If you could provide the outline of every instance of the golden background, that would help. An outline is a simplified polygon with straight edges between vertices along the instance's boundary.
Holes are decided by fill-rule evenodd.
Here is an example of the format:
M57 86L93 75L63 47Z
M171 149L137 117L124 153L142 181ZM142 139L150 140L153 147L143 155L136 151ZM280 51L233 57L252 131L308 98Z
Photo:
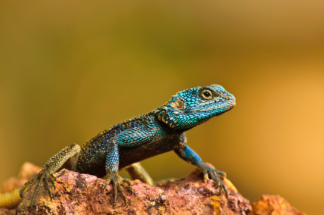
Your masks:
M122 120L145 113L159 106L168 100L178 91L188 88L213 84L220 84L237 97L237 106L231 111L187 132L188 143L204 160L212 163L220 170L227 172L229 178L244 196L253 202L263 194L280 194L298 209L308 214L323 214L324 170L324 125L324 2L298 0L276 1L242 0L224 1L91 1L68 1L64 0L42 1L1 1L0 8L0 182L16 174L23 162L29 161L41 166L54 154L67 145L74 143L83 143L104 129ZM142 163L156 180L186 175L194 169L171 152L147 160Z

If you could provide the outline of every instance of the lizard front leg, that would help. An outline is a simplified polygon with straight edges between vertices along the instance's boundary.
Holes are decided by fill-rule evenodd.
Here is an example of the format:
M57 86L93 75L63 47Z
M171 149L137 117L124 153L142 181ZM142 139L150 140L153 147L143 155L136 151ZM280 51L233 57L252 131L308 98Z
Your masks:
M108 184L112 183L113 188L114 192L113 205L115 205L117 198L117 189L120 191L126 204L127 204L127 200L123 191L121 187L121 185L126 188L132 193L133 191L132 187L128 186L130 185L130 180L122 177L118 175L119 163L119 156L118 145L115 140L110 140L109 144L108 142L107 152L105 170L106 168L106 176L104 177L106 180L105 184L103 185L103 189L105 189Z
M223 189L224 191L227 199L228 195L228 194L226 189L221 179L218 175L219 173L222 177L226 177L226 173L222 172L223 171L218 171L210 167L204 163L197 153L193 151L190 147L186 145L186 138L184 134L183 133L180 137L180 146L175 149L174 150L177 155L184 160L196 166L203 172L204 176L204 181L206 182L209 178L210 176L216 183L217 187L220 187L219 194Z
M52 193L49 186L49 181L51 182L54 188L55 189L56 189L54 179L53 181L54 175L54 173L61 169L61 168L65 167L71 170L75 170L76 165L79 153L80 153L80 146L76 144L73 144L65 148L55 155L49 160L47 162L42 170L30 181L24 184L24 185L20 191L20 196L22 197L25 191L32 185L37 182L37 185L35 190L34 193L31 204L34 205L37 194L41 184L43 180L48 191L50 197L52 200Z
M132 188L129 185L131 180L122 178L118 175L119 165L119 150L122 150L126 148L135 148L145 144L149 143L155 139L163 138L163 132L157 132L159 128L157 127L152 127L149 129L144 125L128 129L120 133L110 140L109 141L107 149L106 162L105 169L106 167L106 174L105 179L107 180L103 187L104 188L111 182L113 186L114 192L113 204L115 205L117 197L117 188L121 193L126 204L127 200L122 189L121 190L121 185L127 189L131 192L133 192ZM135 174L135 177L141 177L145 182L149 182L153 184L150 180L148 175L140 176ZM143 171L137 171L138 174L143 174ZM139 170L139 168L135 166L135 170Z

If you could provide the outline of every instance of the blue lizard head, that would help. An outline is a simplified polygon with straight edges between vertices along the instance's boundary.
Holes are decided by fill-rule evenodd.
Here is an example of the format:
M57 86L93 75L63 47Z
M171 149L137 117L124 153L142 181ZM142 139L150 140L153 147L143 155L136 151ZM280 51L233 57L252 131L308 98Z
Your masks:
M213 85L205 87L199 87L187 89L179 92L175 95L164 105L159 108L159 112L157 113L159 121L162 121L170 127L176 129L182 129L187 130L196 126L206 121L215 116L220 115L232 109L236 105L236 101L234 96L226 91L222 86L218 85Z

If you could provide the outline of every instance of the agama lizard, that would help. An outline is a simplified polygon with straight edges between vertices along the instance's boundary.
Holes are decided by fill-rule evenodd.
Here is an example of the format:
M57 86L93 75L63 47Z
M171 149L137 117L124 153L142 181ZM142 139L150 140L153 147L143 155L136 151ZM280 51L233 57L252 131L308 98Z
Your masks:
M25 184L19 192L21 197L30 185L37 183L37 184L31 204L33 205L37 194L43 181L48 191L50 197L52 198L52 193L49 184L52 183L55 189L54 173L63 168L66 168L81 173L86 173L95 175L107 179L102 189L105 189L108 184L112 183L114 192L113 204L115 204L117 196L117 188L121 193L126 204L127 202L122 186L131 192L133 191L128 179L124 179L118 175L118 171L127 166L156 155L173 150L182 159L196 166L203 172L205 181L210 177L215 181L220 193L223 189L227 197L227 191L218 174L222 177L225 177L225 173L214 169L206 165L202 160L187 144L187 140L184 132L196 126L205 122L213 117L220 115L230 110L237 104L234 96L226 91L222 86L214 85L205 87L198 87L184 90L173 96L168 102L156 109L148 113L135 118L130 119L115 125L108 129L103 131L93 138L81 146L73 144L65 148L51 158L47 162L42 170L30 181Z

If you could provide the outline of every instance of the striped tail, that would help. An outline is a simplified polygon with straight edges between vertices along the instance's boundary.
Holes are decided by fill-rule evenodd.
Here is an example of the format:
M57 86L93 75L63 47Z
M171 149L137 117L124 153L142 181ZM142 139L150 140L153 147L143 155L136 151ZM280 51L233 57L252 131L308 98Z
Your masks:
M15 208L21 202L21 198L19 194L19 192L21 188L18 188L14 190L13 191L1 194L0 195L0 209L1 207L8 208L8 209Z

